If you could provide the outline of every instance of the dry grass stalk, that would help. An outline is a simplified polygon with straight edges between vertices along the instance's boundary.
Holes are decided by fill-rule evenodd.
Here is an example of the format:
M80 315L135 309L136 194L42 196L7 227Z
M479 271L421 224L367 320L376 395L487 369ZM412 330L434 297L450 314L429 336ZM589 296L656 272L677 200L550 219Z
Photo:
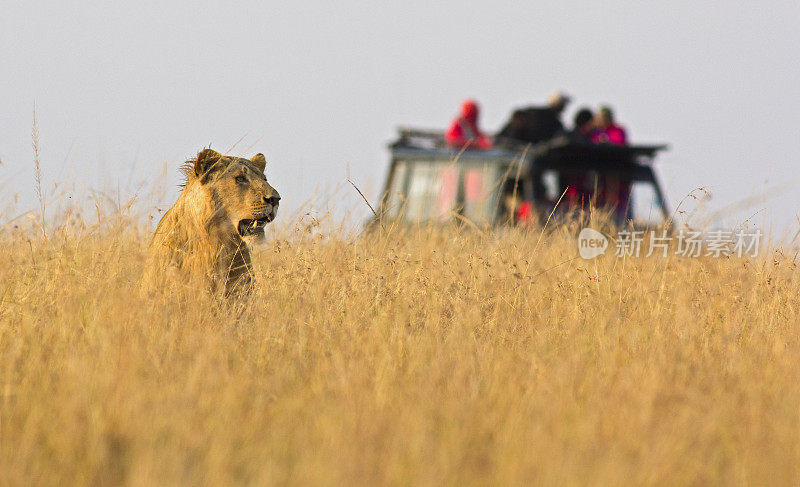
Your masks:
M44 239L47 239L45 220L45 198L42 187L42 182L40 158L39 135L38 124L35 104L34 103L33 114L32 139L32 145L34 153L34 163L36 192L39 203L41 232Z

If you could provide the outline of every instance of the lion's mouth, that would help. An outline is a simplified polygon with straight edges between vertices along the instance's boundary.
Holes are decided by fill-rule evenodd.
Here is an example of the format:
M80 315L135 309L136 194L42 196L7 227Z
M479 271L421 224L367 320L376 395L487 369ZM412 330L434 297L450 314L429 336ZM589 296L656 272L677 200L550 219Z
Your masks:
M237 228L238 233L242 236L250 236L264 233L264 226L268 223L272 221L274 217L271 215L267 215L258 219L244 219L239 221Z

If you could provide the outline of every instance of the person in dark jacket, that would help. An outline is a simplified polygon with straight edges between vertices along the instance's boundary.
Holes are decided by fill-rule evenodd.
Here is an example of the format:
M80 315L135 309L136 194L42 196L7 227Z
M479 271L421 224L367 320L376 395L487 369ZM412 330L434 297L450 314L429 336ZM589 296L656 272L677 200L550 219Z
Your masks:
M570 100L568 96L558 92L551 95L548 101L548 105L544 107L528 107L520 109L514 111L510 119L498 134L496 138L518 142L535 144L547 140L564 131L564 127L560 119L561 114Z
M589 175L584 172L573 172L569 174L559 173L560 190L565 196L566 208L573 211L577 209L586 208L592 200L593 190L593 185ZM580 143L589 143L591 134L594 129L595 116L591 110L584 107L579 110L575 115L573 119L573 127L569 134L571 140Z
M544 107L529 107L515 110L510 119L494 139L500 144L507 141L519 144L536 144L548 140L557 135L564 132L564 127L560 119L561 114L569 101L569 97L561 93L556 92L549 97L548 105ZM534 165L531 172L534 194L541 195L546 194L541 171Z
M591 110L587 108L581 108L576 114L573 120L573 127L571 134L579 137L583 137L589 140L589 137L594 128L594 121L595 117Z

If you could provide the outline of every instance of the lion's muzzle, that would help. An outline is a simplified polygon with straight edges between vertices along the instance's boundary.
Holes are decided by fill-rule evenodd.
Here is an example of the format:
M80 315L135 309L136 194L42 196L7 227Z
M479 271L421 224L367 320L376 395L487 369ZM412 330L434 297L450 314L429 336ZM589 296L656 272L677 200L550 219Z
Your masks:
M273 196L268 198L263 198L263 204L253 208L254 218L240 220L237 226L237 230L240 236L244 236L263 235L265 225L275 219L280 200L280 196Z
M250 236L259 234L264 232L264 226L272 219L265 217L258 219L246 219L240 220L237 226L237 230L240 236Z

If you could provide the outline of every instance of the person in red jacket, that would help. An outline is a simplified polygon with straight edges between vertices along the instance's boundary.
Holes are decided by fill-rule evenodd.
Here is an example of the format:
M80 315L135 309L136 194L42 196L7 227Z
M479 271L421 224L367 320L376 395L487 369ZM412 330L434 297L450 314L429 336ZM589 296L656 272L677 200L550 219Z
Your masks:
M489 149L492 145L491 140L482 133L478 126L479 109L477 103L471 99L467 99L462 104L460 115L452 122L445 134L445 140L449 146L456 148Z

